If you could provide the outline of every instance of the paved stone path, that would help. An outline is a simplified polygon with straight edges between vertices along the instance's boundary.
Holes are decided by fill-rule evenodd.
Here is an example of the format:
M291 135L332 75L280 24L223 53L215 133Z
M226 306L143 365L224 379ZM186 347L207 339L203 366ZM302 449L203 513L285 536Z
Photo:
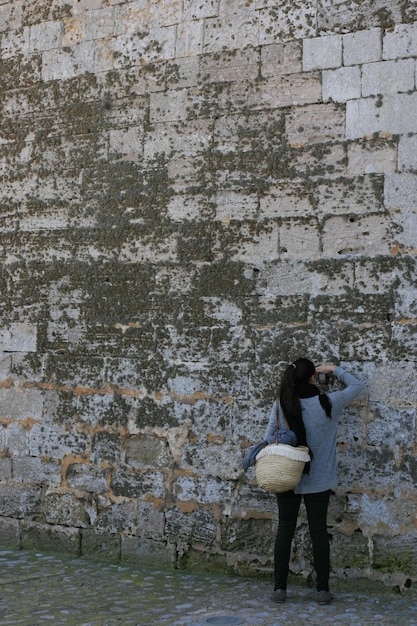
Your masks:
M28 552L24 551L0 550L0 626L42 626L47 625L78 626L200 626L208 624L226 625L287 626L371 626L417 626L417 593L411 589L405 596L380 586L366 585L367 591L355 591L346 584L334 580L335 600L331 605L323 607L316 604L314 590L299 586L291 586L286 603L282 605L273 604L270 600L271 586L269 581L171 571L152 570Z

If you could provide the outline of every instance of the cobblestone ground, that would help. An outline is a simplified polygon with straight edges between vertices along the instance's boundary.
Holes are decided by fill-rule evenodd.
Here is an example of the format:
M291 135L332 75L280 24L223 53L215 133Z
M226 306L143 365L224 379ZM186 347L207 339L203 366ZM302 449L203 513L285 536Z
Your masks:
M299 586L291 586L286 604L278 605L270 602L271 584L264 580L156 570L101 563L22 551L0 550L0 625L5 626L42 626L46 625L79 626L202 626L206 624L228 625L287 626L323 626L336 624L340 626L367 626L373 624L384 626L417 626L417 595L413 590L402 596L390 589L367 585L366 591L360 587L334 581L335 599L331 605L322 607L316 604L314 590Z

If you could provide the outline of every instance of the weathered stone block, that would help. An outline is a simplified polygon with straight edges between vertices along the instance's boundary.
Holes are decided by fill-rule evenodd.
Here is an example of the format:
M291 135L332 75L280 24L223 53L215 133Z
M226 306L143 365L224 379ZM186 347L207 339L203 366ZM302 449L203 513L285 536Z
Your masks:
M362 65L362 97L382 94L408 92L414 90L415 70L414 60L409 59L394 61L387 61ZM353 97L360 97L358 95Z
M96 465L79 463L73 463L68 466L65 477L67 483L71 488L96 493L105 493L108 489L108 484L105 471Z
M242 10L235 14L231 20L231 16L207 18L204 22L204 52L209 53L222 52L226 46L230 50L241 49L247 46L257 46L259 37L259 28L256 16L250 7L242 7Z
M358 568L360 569L369 567L371 563L371 557L367 538L359 530L351 534L347 535L332 533L331 548L331 556L332 570L336 571L340 570L344 571L353 568Z
M417 136L401 136L398 145L398 170L401 172L409 172L417 170Z
M217 532L217 521L214 515L211 511L197 510L187 513L175 508L169 511L165 514L166 524L165 529L167 541L176 545L178 551L184 550L184 547L190 544L200 544L206 546L210 546L214 544Z
M311 191L307 183L301 182L284 181L269 188L268 193L261 197L259 201L259 214L261 218L274 219L282 217L304 217L312 212Z
M29 451L29 434L25 426L17 423L10 423L7 427L4 434L5 439L4 444L8 451L13 455L21 455L19 454L27 455Z
M291 111L286 120L286 132L289 144L292 146L298 146L311 143L322 143L334 140L340 140L344 138L345 134L345 114L342 108L332 104L318 104L316 105L311 105Z
M371 213L380 211L383 204L383 188L384 180L382 176L370 175L361 175L353 179L347 178L343 178L327 181L318 181L311 193L314 203L317 207L316 211L320 217L324 217L328 215L336 216L341 214L350 215L355 214L364 215Z
M165 537L165 523L166 521L164 512L154 506L153 502L139 501L138 500L136 509L137 509L136 535L141 538L159 541L163 540Z
M80 433L72 433L60 426L49 424L35 424L30 432L30 445L29 447L31 456L44 456L61 459L69 454L80 454L84 452L87 446L87 436Z
M159 472L145 472L141 473L125 470L122 465L122 468L113 472L110 487L114 496L120 496L128 498L142 498L148 496L157 499L164 499L166 496L166 488L163 474Z
M393 492L393 476L397 474L397 482L399 479L396 460L390 448L386 447L379 449L372 448L363 450L359 442L356 447L349 446L349 450L343 446L338 447L338 489L347 492L358 489L371 490L374 492L384 492L385 494Z
M392 174L385 177L385 184L384 197L386 208L403 209L410 209L410 197L415 197L415 193L417 192L417 175L410 173L403 173L399 174Z
M216 218L222 221L235 220L255 219L258 209L258 197L254 194L252 195L242 194L232 191L223 191L217 193L214 200L216 207L215 211L216 215Z
M320 251L320 238L316 220L298 220L294 219L283 222L279 230L279 255L281 259L290 259L295 258L310 259L314 259L318 258Z
M262 2L259 6L259 41L260 45L274 43L277 41L289 41L311 37L316 34L315 22L316 20L316 7L310 2L304 2L300 0L284 0L279 5L271 2L269 6Z
M20 548L20 522L16 519L12 518L0 517L0 544L7 547Z
M51 461L49 462L39 458L18 456L12 459L12 465L13 479L18 482L29 484L41 484L45 483L50 484L60 484L61 478L61 463Z
M222 480L211 477L178 476L173 483L173 493L178 502L188 502L193 501L203 504L209 504L220 503L231 497L231 487L230 483Z
M21 547L24 549L35 549L47 552L54 552L70 554L77 556L80 554L80 530L76 528L71 528L60 526L53 526L24 520L21 526Z
M416 23L408 24L397 23L390 33L389 31L385 33L383 41L383 59L394 59L408 57L417 55L417 27Z
M199 46L194 40L196 37L193 30L193 26L186 24L178 27L182 29L177 40L177 55L174 61L168 63L166 71L166 83L169 88L181 89L197 85L200 79L199 66L199 58L192 53L179 54L179 49L183 50L184 46L189 47ZM203 25L197 24L201 29ZM186 30L190 27L189 31Z
M184 3L183 11L185 20L200 20L204 18L214 17L218 16L219 12L219 5L218 0L189 0Z
M63 491L49 489L44 496L42 504L42 508L45 519L49 524L79 528L83 528L90 527L95 520L97 514L96 507L91 498L84 494L70 493Z
M383 33L381 28L373 28L371 29L354 32L343 35L343 63L345 66L358 65L380 61L382 58L382 37Z
M172 461L171 455L169 451L167 440L153 435L142 434L132 436L127 439L124 447L126 464L136 467L154 467L161 468L169 466Z
M308 39L304 39L303 44L303 71L309 71L319 69L335 68L342 66L342 37L338 35L327 36Z
M281 75L268 77L260 84L249 87L247 100L248 104L251 108L257 107L262 109L266 107L276 108L280 108L298 105L302 105L320 102L322 93L320 77L318 74L310 74L305 73L301 74Z
M353 4L348 0L343 0L335 2L334 0L321 0L317 13L317 27L320 32L338 32L343 33L356 31L358 29L371 29L374 27L380 27L384 29L392 28L394 24L402 22L402 7L401 2L394 1L387 4L386 0L364 0L357 4Z
M272 261L278 258L278 226L271 221L265 221L261 224L254 222L244 222L239 225L235 223L225 224L225 228L223 232L219 232L218 239L215 244L214 251L217 258L223 258L225 249L228 248L230 257L234 262L253 263Z
M275 44L265 45L261 47L261 73L264 78L272 76L281 76L287 74L295 74L301 72L302 68L302 41L297 41L280 44Z
M57 48L61 45L63 37L63 25L61 21L51 21L32 25L30 28L29 45L29 53L31 54Z
M407 534L391 538L383 536L378 536L373 539L373 555L372 564L375 569L384 573L402 572L412 579L416 576L417 569L416 548L416 537Z
M346 103L346 135L347 139L354 139L369 136L375 133L401 134L414 133L417 131L417 119L415 115L410 115L410 111L416 110L417 102L417 97L415 93L407 94L402 93L400 94L389 94L379 98L367 98L349 101Z
M323 144L319 144L291 146L291 149L288 155L288 169L293 175L297 177L301 176L311 180L316 177L325 175L329 179L342 175L346 175L346 152L343 144L329 142ZM358 173L362 174L365 170L361 169Z
M133 536L122 535L121 542L121 558L123 562L138 564L141 566L146 566L170 568L175 564L175 557L172 550L163 542L140 538Z
M10 458L6 457L1 457L0 460L0 481L5 482L7 482L11 480L12 476L12 463Z
M360 68L357 66L343 67L334 70L323 71L322 80L322 85L323 101L343 102L361 97L360 76Z
M22 22L22 6L19 4L7 2L8 3L2 3L2 6L0 6L0 32L5 32L9 30L13 30L17 29L21 26Z
M300 260L292 260L282 259L278 265L272 265L264 269L262 277L269 297L280 296L294 296L302 294L309 294L314 297L321 293L326 289L326 293L340 296L353 281L352 270L348 268L340 275L334 272L332 265L328 266L324 265L315 266L315 271L311 272L311 267L309 262L304 262L302 265Z
M390 220L386 215L378 214L363 217L349 216L331 217L325 221L323 229L322 243L323 247L323 254L330 257L338 255L362 254L366 251L368 256L376 256L380 254L388 254L391 248L389 235L390 231Z
M3 32L0 42L0 49L2 58L5 59L12 58L20 55L27 56L29 52L30 38L30 29L26 27L25 28Z
M397 168L397 147L396 143L381 139L379 140L362 141L357 143L352 142L348 144L347 151L347 157L348 161L347 170L347 174L350 176L360 175L364 173L368 174L377 173L388 173L395 172ZM398 146L398 160L399 158L399 148Z
M414 409L400 409L388 408L383 405L373 403L371 407L373 411L373 419L366 426L368 445L376 446L382 441L386 442L389 441L393 446L397 446L402 450L412 450L413 444L408 434L414 430L416 417Z
M261 553L265 554L272 553L275 539L275 534L270 520L248 519L234 519L226 518L221 525L221 532L220 547L230 552L243 552L246 554L256 554Z
M399 361L390 365L382 365L373 371L369 381L369 387L370 401L386 403L388 407L411 407L415 405L415 397L414 393L415 383L415 371L411 363Z
M22 352L26 353L31 352L36 352L37 348L37 329L35 325L20 323L13 323L7 328L2 328L0 332L0 350L3 352Z
M119 534L115 534L108 532L102 532L91 529L82 528L81 531L81 555L85 557L92 557L97 560L109 561L114 562L120 560L121 550L121 538Z
M6 484L0 484L0 516L11 517L19 519L25 518L30 519L40 514L41 506L42 487L35 486Z
M257 48L246 47L243 51L238 50L234 52L224 52L214 55L205 55L200 58L200 67L201 79L205 82L211 82L218 83L223 82L242 81L243 78L246 81L254 81L258 77L259 69L259 52Z
M220 438L218 443L206 443L203 447L207 453L202 453L202 448L201 441L194 445L189 444L184 446L182 454L182 461L181 465L185 468L193 469L210 476L214 476L224 480L228 480L237 478L241 470L241 456L239 451L236 447L225 442ZM210 433L206 438L210 439ZM213 433L211 437L216 437Z

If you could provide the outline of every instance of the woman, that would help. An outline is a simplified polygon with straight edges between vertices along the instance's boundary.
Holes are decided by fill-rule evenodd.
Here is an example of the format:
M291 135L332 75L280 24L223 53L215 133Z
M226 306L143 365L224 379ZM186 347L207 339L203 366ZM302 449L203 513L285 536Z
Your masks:
M315 367L311 360L300 358L286 368L281 385L279 397L279 418L280 428L287 427L296 434L299 445L307 445L310 450L311 462L307 464L300 482L294 491L277 494L279 518L274 554L275 568L275 583L272 601L285 602L292 539L295 531L301 499L304 498L313 550L314 566L316 573L317 600L319 604L328 604L333 597L329 590L330 556L329 540L327 530L327 515L330 492L337 484L336 466L336 441L338 424L342 411L363 389L362 383L340 367L330 363ZM333 375L345 385L344 389L326 394L321 394L316 384L316 374ZM276 413L277 407L274 403L265 436L269 442L274 439L277 426Z

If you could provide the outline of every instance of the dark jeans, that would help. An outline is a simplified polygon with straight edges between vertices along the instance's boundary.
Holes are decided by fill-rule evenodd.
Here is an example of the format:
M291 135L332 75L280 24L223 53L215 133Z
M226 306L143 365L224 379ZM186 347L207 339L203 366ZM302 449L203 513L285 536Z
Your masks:
M316 583L317 591L329 590L330 556L329 538L327 531L327 515L330 491L310 494L295 494L293 490L277 495L279 515L279 523L276 537L274 554L275 568L275 589L286 589L289 567L292 540L295 532L298 514L302 498L304 498L313 550L314 566L317 578Z

